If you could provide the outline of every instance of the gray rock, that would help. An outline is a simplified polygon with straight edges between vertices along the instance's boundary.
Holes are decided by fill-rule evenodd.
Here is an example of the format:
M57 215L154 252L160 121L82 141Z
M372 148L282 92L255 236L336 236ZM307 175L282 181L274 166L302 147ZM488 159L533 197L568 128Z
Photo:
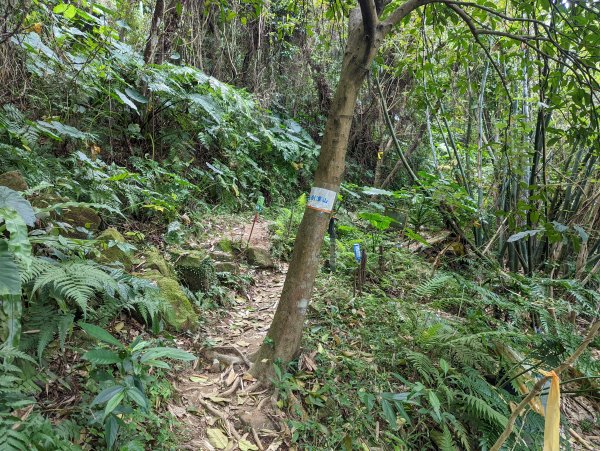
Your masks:
M233 262L218 262L218 261L214 263L215 272L220 273L230 273L234 274L238 272L238 265Z
M246 257L249 263L254 266L261 268L272 268L276 266L268 250L263 248L257 247L249 247L246 251Z
M211 252L210 257L216 262L232 262L234 261L233 257L230 253L218 251L215 251Z

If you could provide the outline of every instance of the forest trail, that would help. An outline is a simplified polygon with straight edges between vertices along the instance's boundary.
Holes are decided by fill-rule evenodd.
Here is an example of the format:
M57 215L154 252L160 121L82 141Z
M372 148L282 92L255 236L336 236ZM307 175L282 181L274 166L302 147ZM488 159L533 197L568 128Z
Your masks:
M180 448L198 450L269 450L288 449L282 440L288 427L280 420L282 413L274 407L271 392L260 388L254 391L255 381L247 372L249 365L248 358L258 350L270 325L285 279L288 264L276 262L274 268L260 269L245 265L240 267L240 273L252 276L254 282L244 295L237 294L231 306L208 319L198 335L190 339L177 340L178 346L200 357L192 369L176 374L172 382L179 396L167 408L183 425L184 439ZM230 226L221 233L213 235L204 246L211 250L215 249L218 241L224 238L247 245L251 225ZM255 225L249 245L266 249L271 248L267 221L259 219Z

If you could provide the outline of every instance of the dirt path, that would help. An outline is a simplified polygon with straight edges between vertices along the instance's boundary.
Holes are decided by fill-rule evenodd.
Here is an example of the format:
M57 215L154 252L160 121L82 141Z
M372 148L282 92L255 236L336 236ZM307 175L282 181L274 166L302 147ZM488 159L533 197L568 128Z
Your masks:
M206 450L267 450L272 451L289 449L285 441L289 434L279 411L275 407L269 391L253 388L255 381L248 373L248 357L257 351L268 329L284 282L287 265L278 262L274 269L258 269L241 265L240 272L253 276L254 282L245 296L236 295L233 305L227 307L215 317L209 320L199 335L190 339L185 338L177 340L179 347L193 352L200 357L195 368L189 371L177 374L173 383L179 395L178 401L169 405L169 410L184 426L185 435L181 449ZM203 245L213 249L220 238L228 238L246 243L250 230L250 225L243 227L224 226ZM260 219L254 228L250 245L270 249L268 224Z

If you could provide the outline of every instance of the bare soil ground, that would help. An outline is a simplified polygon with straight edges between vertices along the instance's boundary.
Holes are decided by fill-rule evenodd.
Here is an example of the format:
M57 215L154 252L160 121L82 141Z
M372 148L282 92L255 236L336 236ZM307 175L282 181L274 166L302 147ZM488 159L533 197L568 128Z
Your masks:
M259 269L240 265L240 271L252 275L254 283L244 296L236 295L233 304L224 311L209 319L196 337L178 339L178 345L201 357L194 368L177 374L172 381L180 397L167 408L183 424L185 435L181 449L206 450L289 450L289 431L283 420L284 415L276 406L272 392L256 386L256 382L248 372L250 356L257 351L268 329L283 286L288 265L278 262L274 269ZM238 225L224 223L213 226L203 247L214 248L220 239L227 238L247 244L251 224ZM270 245L268 223L260 218L255 225L250 242L251 246L269 249Z

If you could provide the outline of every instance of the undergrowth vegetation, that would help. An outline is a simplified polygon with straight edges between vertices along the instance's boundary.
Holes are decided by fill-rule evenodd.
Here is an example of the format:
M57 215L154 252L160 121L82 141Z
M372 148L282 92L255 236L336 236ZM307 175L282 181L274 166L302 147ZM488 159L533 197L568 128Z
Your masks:
M464 259L460 252L449 254L441 268L437 259L427 263L408 249L421 244L422 237L418 234L400 249L394 236L402 231L380 231L378 241L383 247L373 247L372 229L375 218L348 211L338 213L337 270L333 274L327 267L317 279L316 298L309 311L308 332L302 357L289 368L278 368L275 384L279 391L279 406L289 413L293 440L303 449L370 449L375 446L391 449L489 449L505 427L512 410L536 381L536 370L555 367L575 351L580 342L580 327L572 318L586 321L595 317L600 297L596 290L584 288L577 280L555 280L541 277L529 278L487 270L477 262ZM507 444L508 449L525 450L543 448L544 422L542 403L547 398L547 391L517 421L516 432ZM596 392L594 379L600 370L600 364L595 357L599 344L596 338L591 352L586 352L564 380L565 390L594 397ZM274 223L276 250L286 249L280 242L298 223L291 210L282 210ZM364 284L358 292L356 287L360 264L355 259L353 244L359 244L369 250ZM570 386L569 380L589 380L592 385ZM569 433L565 433L561 447L570 450ZM565 432L578 426L563 418ZM323 246L323 260L330 258L330 246Z

